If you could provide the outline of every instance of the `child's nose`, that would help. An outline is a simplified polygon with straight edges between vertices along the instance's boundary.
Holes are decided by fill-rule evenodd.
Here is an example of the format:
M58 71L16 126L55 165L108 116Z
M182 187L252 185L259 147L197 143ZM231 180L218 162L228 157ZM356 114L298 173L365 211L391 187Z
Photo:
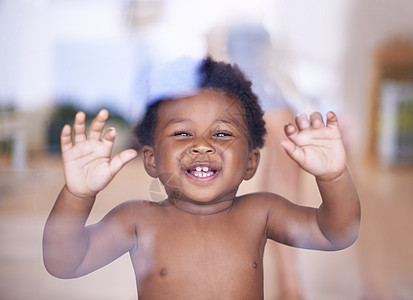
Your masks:
M204 139L203 138L199 138L191 145L190 149L190 153L193 154L211 154L215 153L215 148Z

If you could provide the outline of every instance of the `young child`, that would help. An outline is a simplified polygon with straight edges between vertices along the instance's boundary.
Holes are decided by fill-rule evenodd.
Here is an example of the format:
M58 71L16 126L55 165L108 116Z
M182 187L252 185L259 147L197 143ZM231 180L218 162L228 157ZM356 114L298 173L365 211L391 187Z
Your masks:
M259 162L265 131L262 111L248 81L237 67L207 58L199 64L197 86L192 92L154 98L136 132L140 142L144 166L149 175L160 179L169 197L161 202L141 201L128 201L114 208L97 224L84 227L97 195L108 184L124 165L136 157L138 152L130 149L110 158L116 134L115 129L103 130L109 112L101 110L92 122L87 137L85 131L85 115L81 111L76 115L73 127L73 142L71 138L71 128L68 124L62 130L61 143L66 183L58 197L45 226L43 244L45 266L52 275L61 278L72 278L82 276L96 270L129 251L134 269L139 299L263 299L263 253L267 239L297 247L324 250L338 250L348 247L357 240L360 217L360 208L357 193L346 166L345 153L335 114L329 111L325 125L319 112L312 114L309 119L304 114L296 117L296 126L289 124L285 126L286 140L281 143L290 157L303 169L315 176L323 202L319 208L300 207L273 193L258 193L236 196L240 183L253 177ZM179 74L163 74L172 78Z

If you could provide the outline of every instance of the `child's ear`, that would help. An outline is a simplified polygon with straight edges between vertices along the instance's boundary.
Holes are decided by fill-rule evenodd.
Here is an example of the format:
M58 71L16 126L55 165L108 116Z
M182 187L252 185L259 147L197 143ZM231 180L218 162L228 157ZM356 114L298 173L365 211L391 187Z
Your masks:
M248 180L252 178L255 174L259 164L260 158L260 152L258 148L251 150L249 153L248 163L246 171L244 176L244 180Z
M142 148L143 160L144 166L146 171L151 177L156 178L158 177L158 173L155 160L155 155L153 147L148 145L146 145Z

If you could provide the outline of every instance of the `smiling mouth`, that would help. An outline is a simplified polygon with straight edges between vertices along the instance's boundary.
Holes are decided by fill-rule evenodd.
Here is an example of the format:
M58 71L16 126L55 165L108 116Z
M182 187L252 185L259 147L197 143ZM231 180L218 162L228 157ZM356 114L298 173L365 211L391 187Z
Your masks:
M210 178L219 172L206 166L196 166L196 167L188 169L187 170L186 172L191 175L198 178Z

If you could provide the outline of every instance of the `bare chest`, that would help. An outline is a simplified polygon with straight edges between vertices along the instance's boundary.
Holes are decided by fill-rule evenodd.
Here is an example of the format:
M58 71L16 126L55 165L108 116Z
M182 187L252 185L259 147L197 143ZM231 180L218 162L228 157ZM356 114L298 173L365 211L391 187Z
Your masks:
M228 218L209 220L198 220L189 218L167 220L148 226L138 239L137 248L130 254L134 266L139 293L146 293L156 291L158 296L160 286L168 296L173 295L182 299L189 298L200 294L209 296L226 294L230 300L234 295L247 288L258 293L262 288L262 276L263 272L262 259L265 240L258 229L245 222L239 222L235 219Z

